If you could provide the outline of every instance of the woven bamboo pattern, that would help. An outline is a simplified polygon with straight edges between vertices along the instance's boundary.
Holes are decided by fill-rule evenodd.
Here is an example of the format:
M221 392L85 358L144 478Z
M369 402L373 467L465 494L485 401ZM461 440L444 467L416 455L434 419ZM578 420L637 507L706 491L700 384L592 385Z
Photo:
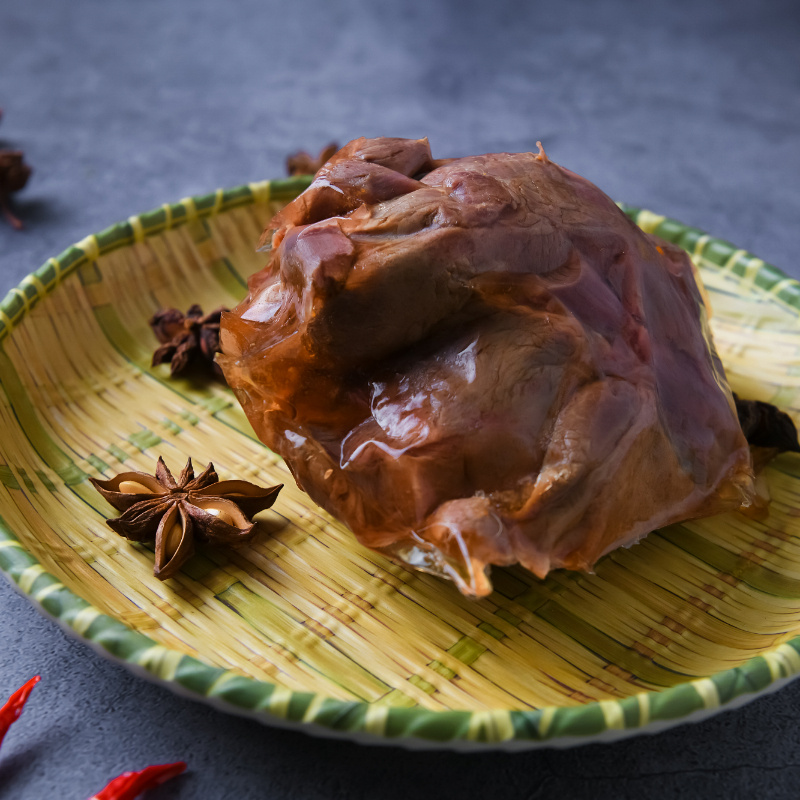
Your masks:
M246 277L264 264L253 248L268 217L307 185L303 178L250 184L161 207L88 237L41 267L6 296L0 311L0 566L34 602L85 640L127 664L192 695L270 721L401 743L533 744L643 727L720 706L800 672L800 460L790 454L777 459L765 473L772 497L771 515L761 523L731 514L667 528L600 561L594 575L555 572L543 583L519 568L493 570L494 594L480 601L464 599L451 584L407 570L358 545L349 531L315 506L295 485L284 464L258 441L230 391L222 385L169 378L167 366L150 367L155 341L147 321L158 307L234 305L244 296ZM641 227L685 247L699 267L714 309L712 325L733 389L745 397L772 401L800 419L800 286L773 267L721 240L647 211L621 206ZM199 469L212 459L222 479L241 478L265 485L286 483L275 507L261 516L256 540L239 550L200 549L177 576L163 583L152 576L153 549L123 540L103 524L114 512L87 481L134 469L152 472L158 455L176 470L191 456Z

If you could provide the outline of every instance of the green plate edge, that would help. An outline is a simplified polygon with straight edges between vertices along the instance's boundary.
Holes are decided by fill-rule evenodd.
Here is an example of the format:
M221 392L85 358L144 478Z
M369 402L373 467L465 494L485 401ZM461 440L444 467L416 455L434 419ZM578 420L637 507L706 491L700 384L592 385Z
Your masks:
M164 684L183 695L208 702L228 712L252 716L267 723L368 742L413 747L473 747L489 749L523 749L541 744L557 746L614 738L660 728L724 708L740 705L743 699L779 687L800 673L800 635L743 665L658 692L645 692L619 700L605 700L572 707L551 706L536 710L437 711L420 708L401 708L338 700L307 692L297 692L211 665L166 647L98 610L43 569L0 516L0 568L37 607L99 651L130 667L134 672ZM82 240L48 261L9 291L0 305L0 340L5 338L39 299L54 289L64 276L108 252L194 220L259 201L293 199L311 183L310 175L262 181L185 199L130 218ZM617 203L624 213L642 228L739 277L748 276L758 286L800 314L800 284L775 267L721 239L671 219L627 204Z

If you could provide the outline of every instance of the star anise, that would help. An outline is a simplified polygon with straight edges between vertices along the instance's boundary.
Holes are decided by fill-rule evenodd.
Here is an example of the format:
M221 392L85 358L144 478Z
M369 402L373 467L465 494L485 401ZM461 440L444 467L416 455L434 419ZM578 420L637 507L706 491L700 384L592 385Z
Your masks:
M24 188L32 172L31 167L23 162L24 155L22 151L6 149L0 149L0 210L12 226L18 230L23 227L23 223L12 211L10 205L10 195ZM2 118L2 111L0 111L0 118Z
M299 151L287 157L286 165L287 171L290 176L309 174L316 174L323 165L338 151L339 147L337 143L333 142L324 147L316 158L306 151Z
M213 358L219 350L219 334L221 313L229 309L221 307L210 313L204 315L201 307L194 303L184 315L176 308L161 309L154 314L149 323L161 345L155 351L152 358L152 366L164 363L170 363L170 374L174 376L185 372L192 367L197 367L204 371L209 372L218 379L224 381L224 377L222 371Z
M797 431L790 416L773 405L762 401L740 399L735 393L734 396L736 409L740 424L747 440L751 446L775 450L776 454L782 452L800 452L800 445Z
M272 506L283 485L263 488L242 480L219 481L212 463L196 479L190 458L176 482L163 460L159 457L155 476L136 471L124 472L109 480L90 479L93 485L114 508L123 513L119 518L106 520L110 528L127 539L140 542L155 540L155 576L163 580L174 575L193 554L195 541L228 545L246 542L254 536L253 515Z

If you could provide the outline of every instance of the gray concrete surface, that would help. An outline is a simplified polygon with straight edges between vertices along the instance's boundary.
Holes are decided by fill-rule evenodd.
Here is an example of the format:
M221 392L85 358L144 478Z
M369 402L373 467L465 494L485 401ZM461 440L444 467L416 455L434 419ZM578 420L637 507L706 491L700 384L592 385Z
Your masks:
M591 179L614 197L689 222L755 253L798 278L798 222L800 218L800 6L791 0L716 2L469 2L249 2L4 0L0 7L0 143L23 148L36 173L15 204L27 227L19 234L0 221L0 290L4 291L69 244L122 218L190 194L282 174L286 153L364 135L429 136L435 156L532 149L541 138L551 158ZM154 800L238 798L531 798L796 798L800 792L800 684L703 723L611 745L513 755L417 753L317 740L222 714L138 679L61 632L0 578L0 697L37 672L44 679L0 751L0 798L85 798L122 770L182 758L190 762L189 774L146 795Z

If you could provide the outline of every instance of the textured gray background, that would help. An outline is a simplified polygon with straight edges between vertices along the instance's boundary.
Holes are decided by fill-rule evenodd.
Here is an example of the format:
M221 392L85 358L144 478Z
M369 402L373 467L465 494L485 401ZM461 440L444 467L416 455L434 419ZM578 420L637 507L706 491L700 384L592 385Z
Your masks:
M71 243L117 220L184 196L282 174L286 153L364 135L429 136L435 156L532 149L540 138L553 159L590 178L615 198L652 209L726 238L799 278L797 259L800 200L800 6L795 2L515 2L234 2L58 2L1 0L0 5L0 143L24 148L36 174L16 203L27 229L19 234L0 221L0 290L5 290ZM515 755L415 753L318 740L226 716L133 677L59 631L0 577L0 697L35 673L44 675L24 715L8 735L0 753L0 798L85 798L122 770L184 757L191 773L150 793L149 798L321 798L496 797L796 798L800 790L800 684L701 724L613 745Z

